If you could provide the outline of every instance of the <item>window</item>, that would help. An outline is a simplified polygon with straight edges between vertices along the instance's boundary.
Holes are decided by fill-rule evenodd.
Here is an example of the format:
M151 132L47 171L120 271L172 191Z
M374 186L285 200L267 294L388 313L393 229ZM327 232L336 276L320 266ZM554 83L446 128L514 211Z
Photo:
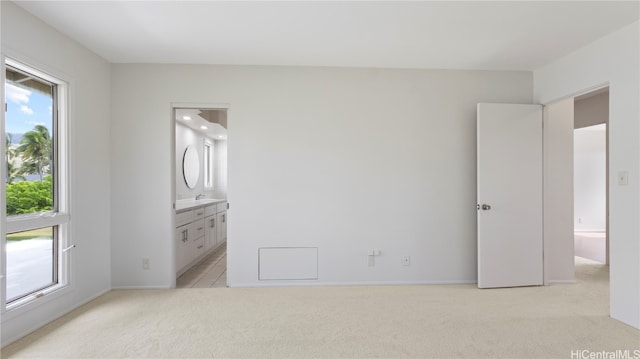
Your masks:
M7 309L35 300L68 284L68 274L67 253L69 240L67 230L69 219L67 198L66 158L64 110L64 100L66 96L66 84L60 80L7 58L5 65L5 113L3 126L5 139L4 174L5 184L4 188L6 221L3 233L5 241L5 261L2 269L5 276L3 301Z
M214 168L213 149L213 143L205 139L204 142L204 158L203 163L204 161L204 185L205 189L213 189L214 183L213 177L214 173L213 166Z

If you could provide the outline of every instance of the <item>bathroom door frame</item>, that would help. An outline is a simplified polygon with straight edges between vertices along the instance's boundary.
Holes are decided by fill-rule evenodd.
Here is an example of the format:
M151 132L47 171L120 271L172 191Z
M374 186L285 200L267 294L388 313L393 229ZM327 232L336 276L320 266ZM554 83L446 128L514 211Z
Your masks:
M176 187L176 180L175 171L177 163L176 154L176 128L175 109L192 109L215 110L226 110L228 115L230 107L230 103L208 103L186 102L171 102L169 108L169 115L171 159L170 175L172 206L171 210L172 214L171 218L172 228L175 228L175 209ZM176 254L175 241L172 240L169 252L174 260L170 264L172 280L172 288L175 288L177 279L176 272ZM230 134L229 128L227 128L227 141L229 140ZM227 244L229 241L229 237L227 233ZM229 253L229 246L227 246L227 253ZM228 262L227 264L227 273L228 271Z

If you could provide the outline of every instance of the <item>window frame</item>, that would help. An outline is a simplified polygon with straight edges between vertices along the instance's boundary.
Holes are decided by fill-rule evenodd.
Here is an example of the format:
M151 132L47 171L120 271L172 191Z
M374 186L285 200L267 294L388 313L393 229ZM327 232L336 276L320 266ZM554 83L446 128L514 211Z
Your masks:
M205 138L203 141L203 180L204 178L203 185L205 190L213 190L215 186L214 171L214 142Z
M6 84L6 74L7 66L54 84L54 100L52 104L53 118L52 141L53 169L52 173L53 185L53 206L52 211L7 217L6 210L6 186L1 186L0 197L2 232L2 238L6 241L6 234L46 227L53 227L54 232L54 251L56 255L54 262L57 268L57 282L45 288L33 292L25 296L7 303L6 292L7 279L6 256L5 244L1 245L0 265L2 293L0 297L1 304L0 308L3 318L12 317L66 293L73 289L71 270L70 249L76 246L71 245L70 226L69 173L69 134L68 130L69 90L69 82L59 76L48 71L43 71L27 62L8 57L2 56L2 81ZM0 125L0 132L5 133L6 112L2 111ZM5 141L2 141L2 156L6 150ZM0 172L4 178L5 166L1 166ZM0 93L5 98L4 85Z

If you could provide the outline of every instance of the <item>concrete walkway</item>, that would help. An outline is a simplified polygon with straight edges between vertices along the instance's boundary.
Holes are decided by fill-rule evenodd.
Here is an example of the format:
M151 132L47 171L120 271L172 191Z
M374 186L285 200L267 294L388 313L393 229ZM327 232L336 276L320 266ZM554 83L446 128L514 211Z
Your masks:
M52 246L54 241L50 238L35 238L31 239L18 241L7 241L6 245L7 267L7 301L14 298L46 286L52 283L53 275L53 253Z

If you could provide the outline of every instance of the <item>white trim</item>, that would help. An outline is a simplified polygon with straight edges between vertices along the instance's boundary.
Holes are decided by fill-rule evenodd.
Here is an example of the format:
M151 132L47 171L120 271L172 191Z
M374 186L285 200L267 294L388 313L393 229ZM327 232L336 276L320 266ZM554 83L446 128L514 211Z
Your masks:
M146 286L116 286L111 288L111 290L115 291L126 290L144 290L163 289L165 290L170 289L175 289L174 287L168 286L161 286L150 285Z
M550 105L554 103L559 102L571 98L579 97L588 93L602 89L606 87L610 87L610 83L611 82L607 81L593 86L591 86L581 90L576 91L570 94L565 95L558 98L552 99L541 104L544 106Z
M608 87L611 92L611 85L610 81L605 81L576 91L547 101L542 103L543 108L544 108L555 103L569 99L574 99L579 96ZM575 283L575 280L564 280L564 282L560 280L552 280L548 278L550 270L549 250L545 245L546 239L543 234L543 285L547 286L554 283ZM611 187L611 183L607 183L606 194L607 192L607 204L608 202L609 192ZM609 152L610 140L609 142L608 131L609 127L607 124L607 152ZM543 168L543 183L547 174ZM543 127L544 125L546 111L543 111ZM543 198L547 188L543 187ZM543 230L546 224L543 217ZM574 228L574 233L581 231ZM543 202L543 215L544 217L544 200ZM607 223L610 221L609 217L607 215ZM545 139L543 135L543 148ZM534 87L534 96L535 94L535 85ZM607 167L607 172L610 170ZM609 240L607 237L607 243Z
M549 285L554 284L574 284L578 282L575 280L549 280L548 283Z
M382 281L360 282L323 282L300 280L294 281L272 281L267 282L238 284L234 284L229 282L226 284L230 288L249 288L272 287L311 287L334 286L384 286L419 285L472 285L478 282L475 280L463 280L441 281Z
M3 84L6 82L6 64L56 85L55 103L54 108L58 111L52 122L53 128L52 138L56 144L55 180L56 186L55 193L57 204L55 211L35 214L13 216L7 219L6 210L6 194L3 185L2 196L2 208L3 238L7 238L5 234L33 229L58 226L57 277L58 282L47 288L36 292L44 296L37 297L30 294L7 305L6 290L3 289L0 305L3 315L2 321L38 307L54 298L64 295L74 290L71 282L73 277L71 260L73 251L61 251L71 244L72 232L69 211L70 207L70 153L69 149L70 143L69 125L70 119L71 77L64 75L60 76L58 71L41 70L47 66L33 65L34 61L28 60L24 62L25 56L3 56L2 71ZM6 251L2 245L2 288L6 289ZM4 124L6 120L3 111L2 124L2 133L5 133Z
M0 289L0 312L1 316L4 320L6 309L6 290L4 290L6 287L6 246L3 242L0 246ZM7 186L3 185L0 188L0 234L6 241L6 195L5 191ZM6 78L6 57L1 53L0 58L2 61L0 65L1 72L0 77L2 80L2 84L0 91L0 96L5 100L5 93L4 93ZM5 133L5 111L0 111L0 133ZM0 156L5 159L6 141L4 138L0 146ZM5 179L5 167L3 164L0 168L0 178Z
M177 109L213 109L211 110L220 109L230 109L230 103L199 103L177 102L171 102L170 104L172 110ZM171 119L175 120L174 118Z
M11 320L39 306L61 297L71 294L75 289L73 285L68 285L58 284L39 291L45 295L35 298L31 295L13 302L9 305L5 305L6 311L3 315L2 322Z
M169 125L171 153L171 163L169 176L170 180L170 188L172 208L171 223L171 227L175 229L176 197L176 179L175 170L177 165L176 152L176 128L175 109L207 109L211 110L220 109L229 110L231 103L208 103L186 102L176 102L169 102L169 113L170 115L168 123ZM169 249L171 261L169 264L170 276L169 280L172 285L168 287L144 286L133 286L115 287L112 289L168 289L175 288L179 274L176 268L176 259L175 239L172 234Z
M13 216L10 218L6 218L6 233L13 233L30 230L36 228L41 228L55 226L69 223L70 217L67 213L45 212L42 216L38 215L25 217L21 216Z

